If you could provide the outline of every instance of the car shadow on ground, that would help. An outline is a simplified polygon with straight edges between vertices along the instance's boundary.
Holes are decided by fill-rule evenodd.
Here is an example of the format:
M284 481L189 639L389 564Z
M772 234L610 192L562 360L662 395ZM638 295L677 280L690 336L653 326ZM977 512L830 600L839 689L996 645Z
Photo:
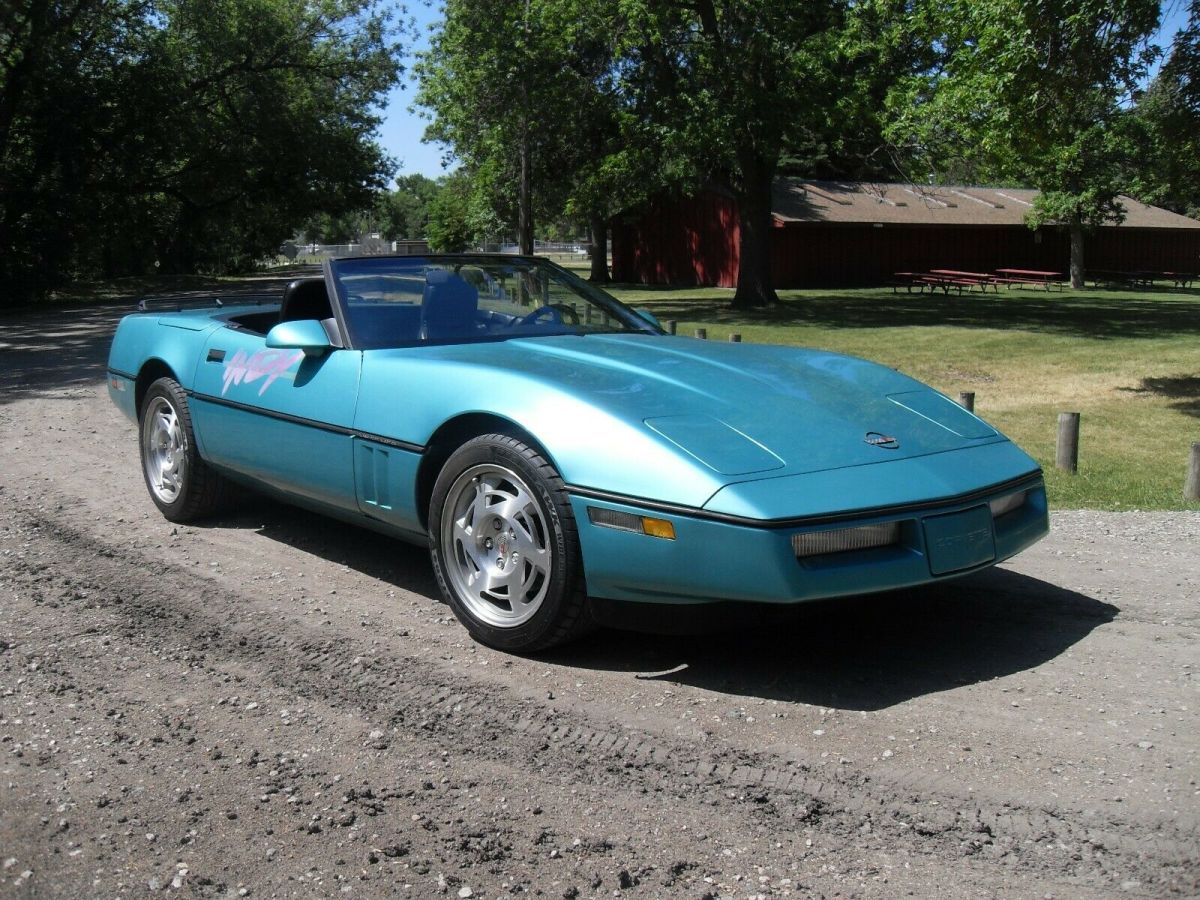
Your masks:
M327 516L296 507L247 490L246 498L230 514L194 523L189 527L251 530L269 539L298 549L335 564L342 565L397 588L426 596L439 604L443 602L432 569L428 550L362 527L343 523ZM384 598L387 592L380 590L379 595Z
M1026 671L1053 660L1118 614L1119 608L1033 577L1002 569L995 569L918 589L813 602L780 609L732 606L712 613L676 607L666 612L676 624L694 614L701 620L690 635L607 631L554 653L549 659L566 665L633 672L639 678L688 685L731 695L798 702L851 710L880 710L918 697Z
M994 569L929 587L775 608L733 604L716 607L646 607L640 604L606 605L600 612L611 623L623 607L625 623L645 630L605 627L569 645L541 654L540 659L566 667L627 673L636 678L688 685L730 695L797 702L853 710L878 710L918 697L1029 670L1054 659L1118 614L1119 608L1042 580L1005 569ZM246 528L393 586L442 602L425 549L265 499L246 511L211 523L213 527Z

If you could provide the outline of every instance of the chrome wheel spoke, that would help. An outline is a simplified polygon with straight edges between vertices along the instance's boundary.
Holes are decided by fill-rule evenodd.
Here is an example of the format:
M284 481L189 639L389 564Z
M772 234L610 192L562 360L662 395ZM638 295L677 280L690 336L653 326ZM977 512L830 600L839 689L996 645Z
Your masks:
M474 529L463 518L454 522L453 538L455 546L461 549L464 554L475 563L476 567L481 566Z
M498 579L495 573L488 568L478 570L467 579L467 587L478 597L482 599L485 595L491 593L496 587Z
M554 559L547 545L548 521L530 488L516 472L493 462L471 467L460 474L447 494L444 504L440 538L447 563L447 578L457 596L473 617L495 627L517 627L536 614L548 592Z
M523 559L531 560L540 554L544 556L546 552L544 548L540 547L535 536L528 531L521 523L515 523L516 527L512 528L515 546Z
M488 499L495 487L488 484L481 479L475 486L475 495L474 500L471 506L471 518L473 523L483 523L490 512L488 505Z
M499 505L490 508L490 512L513 524L519 523L528 513L534 502L524 490L518 489L517 494L507 496Z
M186 440L181 419L172 404L164 397L156 397L145 416L142 440L143 464L150 489L161 503L174 503L186 486Z

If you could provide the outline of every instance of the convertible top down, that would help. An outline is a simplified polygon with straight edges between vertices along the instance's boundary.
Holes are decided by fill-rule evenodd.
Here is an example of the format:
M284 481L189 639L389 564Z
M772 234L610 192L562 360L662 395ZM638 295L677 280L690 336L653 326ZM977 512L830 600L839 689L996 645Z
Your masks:
M728 600L786 603L922 584L993 566L1048 532L1045 491L1037 464L996 430L939 393L887 367L821 350L708 342L664 334L649 313L639 313L545 260L510 255L334 258L320 276L292 281L280 297L147 302L118 327L107 366L110 397L139 426L141 463L151 498L168 520L187 521L219 510L233 482L430 547L438 582L456 615L478 641L513 651L534 651L570 639L589 624L588 598L681 604Z

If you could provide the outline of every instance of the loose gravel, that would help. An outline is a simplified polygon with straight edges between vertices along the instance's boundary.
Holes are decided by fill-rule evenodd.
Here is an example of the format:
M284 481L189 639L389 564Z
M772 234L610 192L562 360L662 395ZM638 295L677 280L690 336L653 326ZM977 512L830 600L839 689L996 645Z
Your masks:
M605 631L538 659L506 656L471 643L439 600L425 552L253 498L236 513L201 527L171 525L159 517L140 483L134 431L108 404L102 366L115 313L100 309L23 317L2 332L6 365L0 372L0 893L24 897L514 897L1045 897L1194 896L1200 889L1197 687L1200 514L1066 512L1054 515L1052 536L1002 568L927 590L817 604L771 620L691 637Z

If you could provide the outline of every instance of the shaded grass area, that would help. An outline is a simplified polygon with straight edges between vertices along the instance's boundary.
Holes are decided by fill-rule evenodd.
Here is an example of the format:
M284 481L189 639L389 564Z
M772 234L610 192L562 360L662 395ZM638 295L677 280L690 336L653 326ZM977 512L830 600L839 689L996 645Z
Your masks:
M1146 291L1121 290L1050 293L1034 289L963 295L893 293L890 289L783 291L778 307L748 312L729 310L731 290L712 288L669 289L619 285L611 291L627 303L649 309L662 320L676 319L680 335L693 335L695 327L705 327L711 340L727 340L730 332L740 332L744 341L817 347L869 358L898 369L956 398L960 391L976 392L976 411L1032 454L1045 469L1052 504L1059 508L1140 509L1196 509L1183 500L1182 491L1191 442L1200 440L1200 290ZM1080 472L1073 477L1054 469L1057 413L1081 412Z

